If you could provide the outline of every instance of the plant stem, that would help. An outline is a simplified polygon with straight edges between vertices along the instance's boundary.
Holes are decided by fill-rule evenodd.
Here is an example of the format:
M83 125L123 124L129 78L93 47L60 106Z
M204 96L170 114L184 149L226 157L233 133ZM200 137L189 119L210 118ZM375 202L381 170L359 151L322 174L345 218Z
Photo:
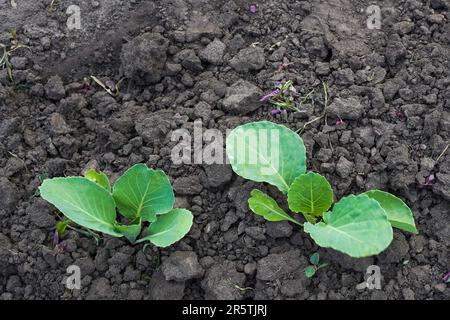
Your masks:
M450 146L450 144L447 144L447 145L438 157L435 162L435 163L439 163L438 162L443 156L449 148Z
M296 133L300 133L300 134L305 130L307 126L317 121L322 119L325 115L322 115L310 121L306 122L302 128L297 130Z
M291 222L296 224L302 227L303 227L303 224L299 222L295 219L291 217L289 218L292 218L288 221L292 221Z
M328 93L328 85L326 81L322 81L322 85L324 94L324 109L321 115L321 116L318 117L304 124L304 126L300 129L299 129L295 132L301 134L306 128L308 126L313 123L322 119L323 118L325 118L325 124L327 125L326 113L328 105L328 98L329 100Z
M328 105L328 86L327 82L323 81L322 84L324 93L324 97L325 101L324 100L325 108L326 109Z

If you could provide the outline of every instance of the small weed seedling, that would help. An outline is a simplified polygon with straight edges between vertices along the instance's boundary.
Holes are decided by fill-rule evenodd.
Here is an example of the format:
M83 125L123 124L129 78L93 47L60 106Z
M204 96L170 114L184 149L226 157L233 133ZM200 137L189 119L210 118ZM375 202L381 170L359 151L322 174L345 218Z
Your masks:
M104 173L93 170L87 171L84 177L71 177L46 179L39 188L41 197L52 204L63 213L68 220L64 220L57 225L57 232L61 237L67 228L71 228L71 221L85 228L90 232L96 231L115 237L125 237L133 243L148 241L159 247L166 247L182 239L189 231L192 225L193 217L190 211L183 209L174 209L174 193L169 180L163 171L150 169L144 164L137 164L129 169L120 177L112 189L109 179ZM144 223L150 223L145 235L137 241ZM116 218L116 209L128 223L121 223Z
M311 278L316 274L318 270L329 265L326 263L320 263L320 256L317 252L311 255L309 260L311 264L310 266L306 267L304 271L306 276L306 277Z
M267 101L279 109L287 109L295 111L299 111L296 105L295 100L301 95L297 91L293 85L293 81L290 80L283 83L281 82L277 83L275 89L268 94L264 96L260 100L262 103Z
M119 96L120 92L120 88L122 81L123 83L124 78L120 79L115 85L113 82L109 83L104 83L96 77L91 75L91 79L106 91L107 93L113 97L115 97Z
M333 191L326 178L317 173L311 172L306 173L306 149L300 136L286 127L270 122L264 121L246 124L235 129L227 137L226 151L234 172L243 177L258 182L265 182L277 187L287 198L289 209L295 213L301 213L307 221L303 224L299 222L281 208L273 198L258 189L254 189L248 202L251 210L269 221L289 221L303 227L305 232L309 234L319 246L332 248L353 257L365 257L378 254L389 246L393 238L393 227L412 233L417 233L412 211L402 200L391 194L380 190L373 190L357 195L352 195L343 198L332 206L334 201Z
M442 279L444 282L445 283L450 283L450 272L448 272L445 274L444 275Z
M8 47L7 45L0 43L0 48L4 49L3 50L0 61L0 68L5 69L6 67L8 75L8 76L11 82L13 81L13 76L12 74L13 66L10 61L13 52L21 48L28 48L30 47L20 44L19 43L17 39L16 32L12 30L11 35L11 45Z

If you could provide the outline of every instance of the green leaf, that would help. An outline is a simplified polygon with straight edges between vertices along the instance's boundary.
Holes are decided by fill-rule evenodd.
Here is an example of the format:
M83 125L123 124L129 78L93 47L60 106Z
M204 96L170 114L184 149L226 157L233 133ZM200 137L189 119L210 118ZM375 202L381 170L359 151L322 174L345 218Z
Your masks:
M156 221L156 214L164 214L168 212L173 208L174 200L174 195L172 187L169 180L163 171L150 169L144 164L137 164L129 169L119 178L115 184L113 192L113 196L119 209L121 214L130 220L134 220L140 217L143 221L147 221L151 222Z
M310 257L310 263L314 265L318 265L320 261L320 257L319 253L315 252L317 253L312 254Z
M326 178L317 173L309 172L309 173L298 176L292 184L288 194L288 203L291 210L297 213L311 214L315 216L320 216L330 208L333 202L333 191Z
M229 134L226 144L226 151L232 167L235 173L245 178L258 182L266 182L277 187L282 193L287 193L290 186L297 176L305 173L306 169L306 150L303 141L296 133L284 126L269 122L264 121L251 123L237 127Z
M58 233L59 237L63 237L68 226L70 225L71 221L67 219L63 219L65 220L59 221L56 224L56 229Z
M126 237L130 242L135 243L135 242L141 231L141 222L140 220L137 224L125 225L124 225L117 223L115 227L117 231Z
M66 178L57 178L45 180L39 189L42 198L53 204L57 208L69 219L81 226L113 236L118 237L123 236L116 231L114 226L116 217L115 204L111 195L103 188L88 179L81 177L68 177Z
M151 223L147 231L147 236L138 240L137 243L139 243L148 240L158 247L167 247L180 240L190 231L193 221L193 217L190 211L183 209L174 209L169 212L159 217L156 222Z
M340 200L334 207L332 212L325 213L323 217L324 222L320 222L314 225L310 223L305 223L304 228L305 232L309 233L318 245L322 247L329 247L347 254L353 257L365 257L378 254L387 248L393 239L393 231L385 212L378 202L370 198L366 195L351 195Z
M318 270L325 267L329 265L328 263L324 263L320 264L317 268Z
M315 267L313 266L309 266L307 267L306 267L304 271L307 278L311 278L315 275L316 271Z
M94 169L89 169L84 175L86 178L94 182L109 192L111 192L111 187L110 182L107 176L102 172L98 172Z
M254 188L251 193L251 197L249 198L248 203L250 208L254 213L263 217L267 220L272 222L283 221L287 220L297 224L302 225L290 216L282 209L280 208L275 200L261 191Z
M402 200L395 196L389 193L383 191L377 190L372 190L365 193L364 194L377 201L385 211L392 226L411 233L418 234L414 219L413 214L411 210Z
M307 221L313 224L316 224L320 218L321 217L312 216L314 215L306 214L304 213L303 215Z

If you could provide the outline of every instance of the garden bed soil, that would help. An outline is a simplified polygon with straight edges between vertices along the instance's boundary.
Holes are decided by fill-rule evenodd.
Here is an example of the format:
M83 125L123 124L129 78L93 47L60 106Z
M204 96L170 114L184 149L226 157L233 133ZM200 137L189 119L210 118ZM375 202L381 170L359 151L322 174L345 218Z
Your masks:
M450 151L444 152L450 141L449 3L444 0L377 1L381 11L381 30L367 28L369 1L338 0L324 1L259 1L253 14L247 1L188 0L80 1L81 30L68 30L66 10L73 1L12 1L0 0L0 43L10 44L11 30L15 30L18 42L29 47L12 52L13 84L4 68L0 72L0 299L434 299L450 299L450 291L441 276L449 271L450 211ZM174 165L170 154L177 141L171 141L172 131L183 128L192 132L195 119L202 119L204 129L219 129L222 133L250 121L270 120L297 130L322 113L324 107L323 80L329 84L328 116L307 126L301 135L307 146L309 168L327 176L337 197L377 188L397 194L412 208L420 235L396 231L391 247L377 257L353 259L331 250L318 248L308 235L292 224L267 222L248 211L248 194L257 184L234 176L229 165ZM165 170L174 185L177 206L189 208L195 216L193 226L187 237L167 249L132 245L125 240L104 236L97 242L93 237L71 230L54 246L54 226L59 219L57 210L35 193L43 178L81 174L87 167L96 167L114 178L132 165L140 162ZM315 91L298 112L284 112L272 117L270 105L260 103L257 97L271 90L275 81L292 80L302 95ZM381 290L359 290L355 287L364 280L367 266L376 264L382 269ZM328 265L310 280L303 274L310 255L317 251ZM67 266L80 265L82 278L81 290L68 290L64 284ZM118 98L86 80L92 75L114 84L124 77ZM282 197L271 186L258 186L282 202Z

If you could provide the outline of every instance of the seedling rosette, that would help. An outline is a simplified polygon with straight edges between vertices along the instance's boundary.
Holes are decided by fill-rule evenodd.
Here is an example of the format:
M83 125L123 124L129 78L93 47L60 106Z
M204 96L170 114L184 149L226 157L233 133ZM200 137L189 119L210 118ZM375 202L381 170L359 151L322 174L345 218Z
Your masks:
M137 164L126 171L116 182L112 188L108 178L104 173L93 170L86 172L84 177L71 177L46 179L39 188L41 197L52 204L70 220L77 224L90 230L97 231L115 237L125 237L133 243L148 241L159 247L166 247L182 239L190 230L193 220L192 214L187 209L174 209L174 193L169 180L163 171L150 169L144 164ZM139 240L135 240L141 235L144 223L150 223L145 234ZM117 221L117 211L122 215L126 223Z
M243 125L233 130L227 140L227 153L234 172L242 177L258 182L266 182L278 188L287 198L289 208L292 212L302 214L306 221L303 225L281 208L273 198L257 189L252 191L249 206L252 211L270 221L289 221L304 227L304 231L310 235L319 246L334 249L353 257L365 257L379 254L389 246L393 238L393 227L412 233L417 233L413 215L409 207L399 198L389 193L378 190L373 190L357 195L350 195L335 203L333 191L326 178L317 173L306 171L306 151L303 141L296 133L284 126L265 121ZM248 153L259 161L248 161ZM273 157L273 152L279 156Z
M325 267L329 264L325 263L320 263L320 257L319 253L316 252L310 256L309 262L312 264L308 266L304 269L304 272L307 278L312 278L317 272L319 270Z

